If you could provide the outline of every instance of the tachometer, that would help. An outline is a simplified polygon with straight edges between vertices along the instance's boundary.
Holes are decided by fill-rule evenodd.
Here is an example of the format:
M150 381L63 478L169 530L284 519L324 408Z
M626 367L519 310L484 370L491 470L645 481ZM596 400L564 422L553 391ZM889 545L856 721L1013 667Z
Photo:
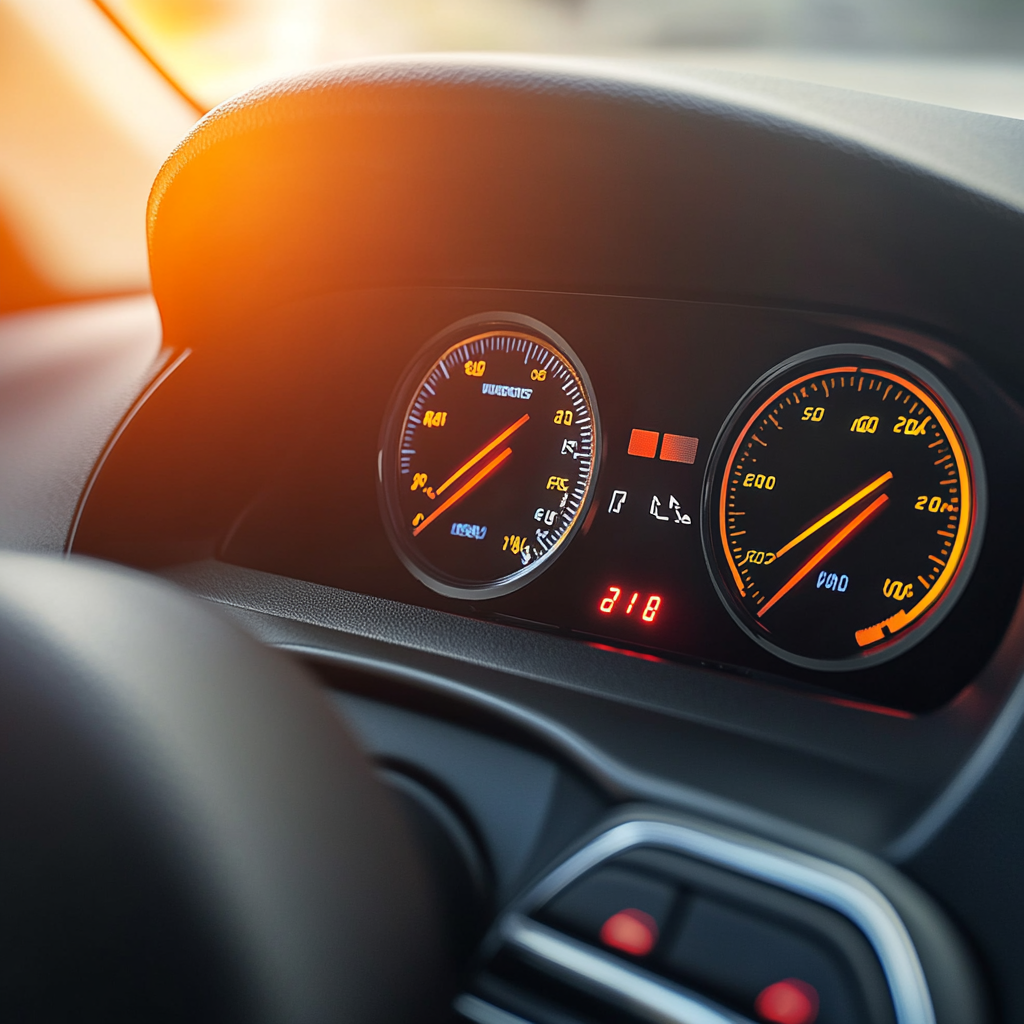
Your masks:
M930 373L903 357L868 345L816 350L777 368L753 388L734 413L717 443L705 490L704 549L720 596L739 624L759 643L791 662L815 668L848 669L891 657L922 638L950 608L967 578L980 541L984 495L982 467L972 431L952 397Z
M529 318L501 312L457 323L433 341L401 387L383 433L379 467L383 510L393 544L408 568L429 587L448 596L478 599L497 596L519 588L553 562L585 517L597 469L600 437L591 386L584 369L565 342L549 328Z

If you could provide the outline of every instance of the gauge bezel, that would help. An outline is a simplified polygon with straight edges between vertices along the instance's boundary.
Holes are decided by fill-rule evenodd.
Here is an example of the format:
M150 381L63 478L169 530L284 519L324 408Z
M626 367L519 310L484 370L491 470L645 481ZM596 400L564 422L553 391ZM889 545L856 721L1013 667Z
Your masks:
M378 498L388 539L399 558L412 575L429 588L442 596L464 600L487 600L513 593L530 583L551 567L568 545L587 518L594 496L602 459L603 438L598 407L593 385L584 365L570 345L551 327L527 315L505 311L491 311L465 317L449 325L430 338L417 353L391 395L382 427L377 459ZM593 425L593 452L591 469L585 493L574 521L558 540L542 557L493 583L474 585L444 575L421 559L407 542L404 519L400 523L396 517L398 502L396 468L397 442L419 387L441 355L474 334L498 333L504 329L520 334L527 333L555 349L577 376L588 401Z
M858 343L827 345L800 352L771 368L754 382L732 408L715 440L703 480L701 507L701 531L704 559L715 590L727 611L748 637L773 655L802 668L831 672L849 672L888 662L910 650L928 637L955 606L972 575L982 545L987 514L987 483L979 441L964 410L949 389L933 372L903 354L880 346ZM854 356L857 361L876 361L915 377L942 406L962 443L974 492L966 548L953 578L938 601L905 635L897 636L887 643L847 658L819 659L796 654L764 638L746 622L747 612L733 595L718 559L717 507L722 463L735 439L735 433L750 417L753 403L772 384L797 375L799 368L820 359L847 359Z

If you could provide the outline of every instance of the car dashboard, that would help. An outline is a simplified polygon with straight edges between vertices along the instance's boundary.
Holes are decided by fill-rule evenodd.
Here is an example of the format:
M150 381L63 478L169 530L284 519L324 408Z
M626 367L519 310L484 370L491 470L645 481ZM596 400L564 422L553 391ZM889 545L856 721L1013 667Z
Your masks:
M859 1020L980 1020L987 1000L1008 1020L1024 1003L1013 962L1022 946L1011 888L1020 714L1024 364L1019 345L1024 133L1018 122L820 88L706 72L681 79L570 61L442 58L359 63L270 86L212 112L169 158L150 198L150 256L165 348L92 469L69 525L67 550L155 571L216 605L266 642L297 654L321 676L380 765L457 807L490 880L489 931L457 1010L474 1021L604 1019L609 1004L644 1020L693 1020L705 996L751 1019L789 1020L694 952L738 905L805 935L829 934ZM599 865L624 887L649 883L643 917L618 922L626 938L593 938L607 889L578 896ZM887 933L839 883L836 864L884 891L909 931ZM681 891L715 919L704 938L670 923ZM654 920L676 943L653 968L641 948ZM899 968L904 933L924 967L924 990ZM813 859L797 895L782 848Z

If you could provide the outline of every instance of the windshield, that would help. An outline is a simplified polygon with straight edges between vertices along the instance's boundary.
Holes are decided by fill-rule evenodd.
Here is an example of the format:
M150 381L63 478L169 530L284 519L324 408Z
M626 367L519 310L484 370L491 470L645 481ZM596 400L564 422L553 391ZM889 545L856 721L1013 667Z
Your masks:
M1024 2L1020 0L107 0L102 5L200 106L208 107L260 81L341 59L384 54L437 51L507 51L588 55L635 60L664 68L708 66L819 82L1024 118Z

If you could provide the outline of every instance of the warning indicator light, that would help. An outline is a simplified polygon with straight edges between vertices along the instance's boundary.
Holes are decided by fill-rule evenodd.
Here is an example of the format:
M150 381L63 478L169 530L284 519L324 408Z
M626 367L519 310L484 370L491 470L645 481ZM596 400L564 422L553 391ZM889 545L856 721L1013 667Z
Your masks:
M656 922L649 914L634 908L627 908L611 916L603 925L600 931L600 939L605 945L640 958L650 953L658 940L658 930Z
M673 462L691 464L695 462L699 439L695 437L665 433L661 446L660 459Z
M660 432L634 428L631 432L627 453L638 457L654 459L658 456L659 441L661 441L660 452L660 460L691 465L695 462L699 439L695 437L666 433L662 436Z
M812 985L795 978L788 978L768 986L758 996L755 1003L755 1010L761 1019L772 1024L812 1024L817 1019L819 1007L819 998L816 990Z
M654 459L656 455L661 432L638 429L633 429L631 433L627 454L640 457Z

